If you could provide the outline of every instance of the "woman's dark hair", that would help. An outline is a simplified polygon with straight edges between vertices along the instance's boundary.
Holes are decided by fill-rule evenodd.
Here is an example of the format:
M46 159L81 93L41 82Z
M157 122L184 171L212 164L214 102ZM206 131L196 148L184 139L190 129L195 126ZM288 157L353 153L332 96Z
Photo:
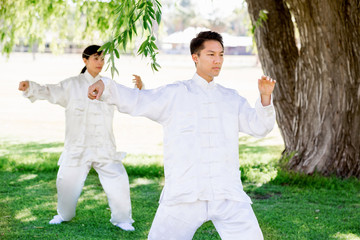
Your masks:
M190 45L190 49L191 55L199 53L204 47L203 43L206 41L210 40L214 40L219 42L221 44L222 48L224 48L223 44L223 40L221 35L219 33L211 31L204 31L199 33L198 34L195 39L194 37L191 41Z
M82 58L90 59L89 58L90 56L94 54L101 55L102 51L98 51L101 46L97 45L91 45L84 49L84 50L82 54ZM87 69L86 66L82 69L81 73L84 73L86 70Z

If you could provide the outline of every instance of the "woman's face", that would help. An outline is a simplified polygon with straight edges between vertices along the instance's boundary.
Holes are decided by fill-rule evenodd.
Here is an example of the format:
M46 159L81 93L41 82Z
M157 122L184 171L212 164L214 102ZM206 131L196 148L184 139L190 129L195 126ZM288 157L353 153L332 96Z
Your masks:
M104 58L103 54L99 55L96 53L94 54L92 54L88 59L84 58L83 59L89 73L94 77L96 77L101 71L103 67L104 63Z

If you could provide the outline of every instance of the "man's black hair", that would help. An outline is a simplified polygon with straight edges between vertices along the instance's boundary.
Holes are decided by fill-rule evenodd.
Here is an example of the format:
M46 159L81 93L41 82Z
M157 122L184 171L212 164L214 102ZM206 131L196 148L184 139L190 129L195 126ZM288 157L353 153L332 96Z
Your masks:
M213 40L217 41L221 44L222 48L224 48L223 44L223 40L221 35L219 33L211 31L205 31L198 33L198 34L195 39L194 37L191 41L190 46L190 50L191 54L195 54L200 52L203 48L204 50L204 42L209 40Z

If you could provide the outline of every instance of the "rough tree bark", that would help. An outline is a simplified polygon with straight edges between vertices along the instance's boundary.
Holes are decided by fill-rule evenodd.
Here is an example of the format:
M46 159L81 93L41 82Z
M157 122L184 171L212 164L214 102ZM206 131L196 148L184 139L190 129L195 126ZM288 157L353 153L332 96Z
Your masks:
M284 157L291 156L286 166L290 169L308 174L316 172L325 175L336 175L340 177L360 176L360 0L246 0L253 25L259 19L259 10L267 10L268 18L261 27L256 27L255 36L258 50L264 73L277 80L277 84L274 94L274 103L277 113L277 121L285 143ZM295 23L299 33L299 43L295 39Z

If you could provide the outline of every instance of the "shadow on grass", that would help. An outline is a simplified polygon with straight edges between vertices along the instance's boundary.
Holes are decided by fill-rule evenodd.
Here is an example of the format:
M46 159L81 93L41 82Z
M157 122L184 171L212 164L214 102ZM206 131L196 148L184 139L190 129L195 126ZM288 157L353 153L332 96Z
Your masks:
M125 232L115 227L109 222L110 214L105 194L96 174L89 175L78 203L77 215L72 221L59 225L49 225L48 221L56 214L56 190L55 185L56 173L20 173L0 172L0 196L0 213L1 239L124 239L146 239L149 230L158 205L158 200L163 184L163 178L141 178L130 176L131 193L135 232ZM338 185L334 187L327 185L322 187L299 183L283 184L276 180L260 186L254 184L244 183L245 190L253 200L253 208L256 214L266 239L339 239L356 239L360 236L359 221L360 223L359 182L354 180L348 180L344 184L343 180L333 180L332 185ZM220 239L212 223L208 221L198 230L193 239ZM287 181L291 182L291 175ZM283 175L282 181L286 180Z
M281 153L284 149L285 148L281 145L269 145L271 144L266 145L262 145L265 141L269 142L270 138L263 139L256 139L250 136L244 136L239 138L239 154L277 154Z
M0 142L0 147L1 149L5 149L6 151L11 152L15 151L19 152L19 151L24 153L29 152L36 152L45 150L50 149L58 148L62 148L64 144L63 142L59 142L41 143L35 142L19 143L13 144L15 143L7 142Z
M47 223L56 213L57 196L56 193L56 174L50 173L41 173L37 174L27 173L19 173L1 172L1 182L0 219L1 226L0 239L7 239L112 239L147 239L147 235L151 225L152 220L156 210L158 198L161 190L161 179L152 179L130 178L131 188L131 196L132 202L135 232L125 232L114 226L109 222L111 213L108 206L106 197L96 174L90 174L87 179L81 196L78 202L77 209L77 215L72 221L57 225L51 225Z
M328 178L317 176L309 176L279 171L275 179L267 183L260 186L253 184L245 184L245 190L254 202L253 207L265 236L265 239L315 239L319 240L338 239L360 239L360 230L359 226L360 218L360 182L356 179L352 179L342 180L334 177Z
M50 173L30 174L2 172L1 177L2 187L0 204L1 208L0 213L1 232L0 233L1 239L112 239L132 239L137 240L146 239L158 205L158 201L163 184L162 178L130 178L131 191L131 195L135 232L125 232L114 226L109 222L110 216L110 211L107 203L106 196L96 175L89 175L78 203L77 208L77 215L72 221L63 223L59 225L51 225L47 223L56 213L56 200L55 175ZM220 239L211 222L208 222L201 227L195 235L194 239ZM6 186L4 183L6 178Z
M57 171L58 168L57 163L60 156L63 145L64 144L60 142L50 143L35 143L35 142L15 144L7 142L1 142L0 146L2 150L0 153L0 170L13 171L25 171L46 172Z
M124 232L115 227L109 222L110 216L106 198L95 171L91 171L86 182L83 193L78 201L77 216L70 222L59 225L49 225L48 221L56 214L56 185L57 157L60 153L48 153L53 155L44 155L43 150L60 147L60 143L33 145L39 152L24 151L30 144L13 146L7 149L9 153L1 156L4 161L0 173L0 239L116 239L146 239L158 205L158 201L163 183L163 168L157 159L161 156L128 156L138 160L135 165L124 163L129 175L131 188L131 195L136 232ZM240 139L239 149L241 166L245 190L254 202L253 207L263 231L265 239L314 239L319 240L338 239L360 239L360 184L358 179L352 179L343 180L335 178L326 178L319 176L306 176L277 170L276 157L282 151L281 146L264 146L259 142L247 143L248 139ZM220 239L212 223L207 221L197 232L193 239ZM35 166L33 160L42 157L53 165L43 167L44 163ZM261 176L275 174L269 180L264 182L254 181L255 176Z

